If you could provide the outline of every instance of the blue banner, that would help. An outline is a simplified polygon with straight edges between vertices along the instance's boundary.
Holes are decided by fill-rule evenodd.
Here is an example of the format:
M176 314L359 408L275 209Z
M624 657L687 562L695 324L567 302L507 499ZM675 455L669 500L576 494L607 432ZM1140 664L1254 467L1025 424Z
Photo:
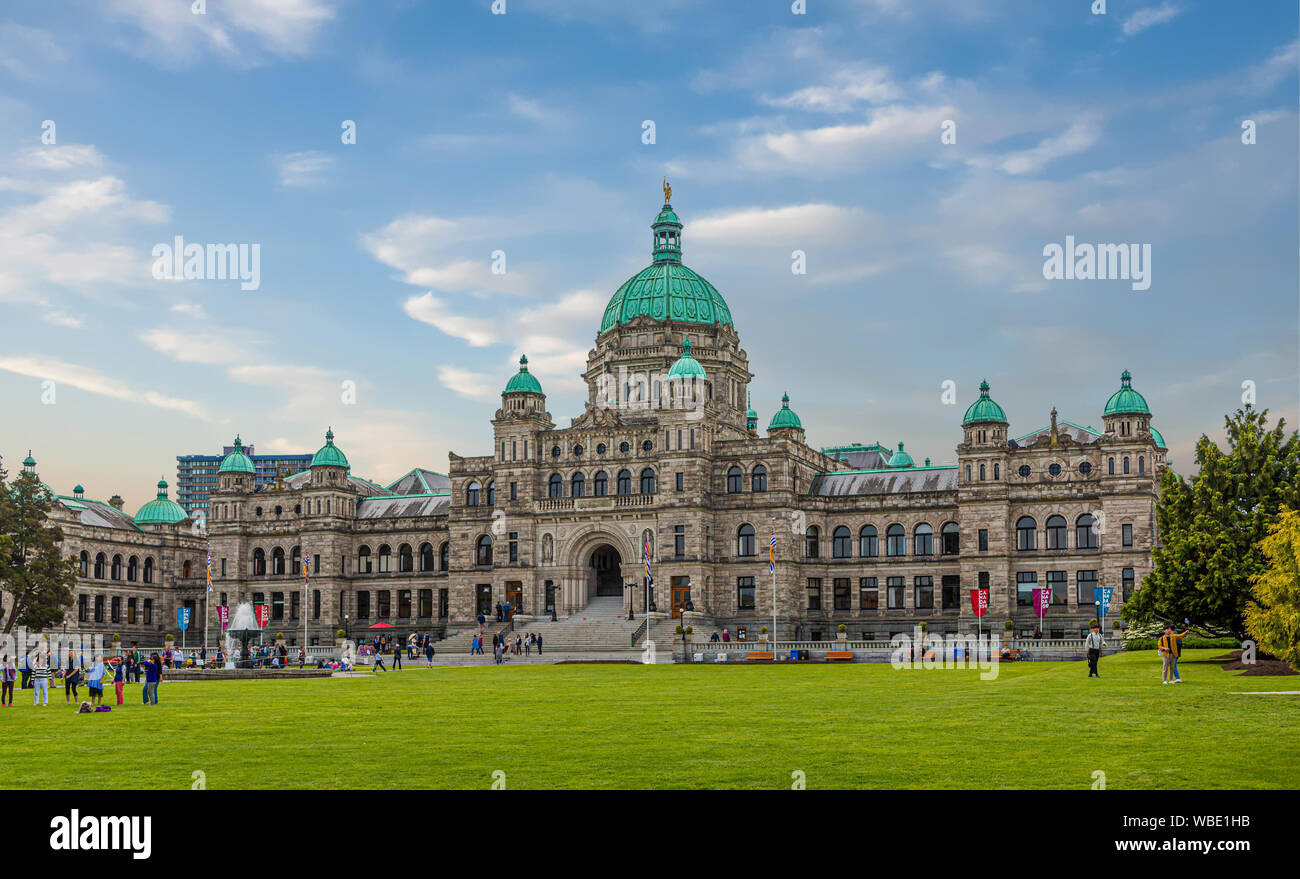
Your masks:
M177 608L177 626L183 631L188 629L191 616L191 611L188 607Z
M1100 604L1100 616L1106 616L1109 611L1109 607L1113 593L1115 587L1100 587L1097 591Z

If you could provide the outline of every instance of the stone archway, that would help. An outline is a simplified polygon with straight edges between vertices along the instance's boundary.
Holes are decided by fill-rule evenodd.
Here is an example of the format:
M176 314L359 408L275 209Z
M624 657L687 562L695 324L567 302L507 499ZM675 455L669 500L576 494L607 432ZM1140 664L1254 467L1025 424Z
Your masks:
M617 549L609 544L601 544L590 554L589 565L595 574L590 597L622 597L624 593L624 583L622 575L622 559Z
M556 540L555 555L558 593L557 612L568 615L580 612L598 595L623 596L625 577L634 577L636 569L635 539L617 526L602 527L594 525L587 525Z

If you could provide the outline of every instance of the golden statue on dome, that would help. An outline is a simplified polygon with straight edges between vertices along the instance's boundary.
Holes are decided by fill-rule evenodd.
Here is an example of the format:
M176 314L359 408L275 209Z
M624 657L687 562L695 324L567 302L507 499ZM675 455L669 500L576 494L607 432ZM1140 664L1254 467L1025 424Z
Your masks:
M672 188L665 176L663 184L663 188L665 204L670 203Z

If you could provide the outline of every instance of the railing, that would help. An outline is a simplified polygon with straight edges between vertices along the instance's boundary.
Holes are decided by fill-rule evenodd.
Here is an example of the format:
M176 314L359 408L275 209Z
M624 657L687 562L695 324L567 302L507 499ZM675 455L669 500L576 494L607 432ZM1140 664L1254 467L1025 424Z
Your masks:
M647 632L649 621L648 619L644 619L638 627L632 634L630 640L631 646L636 647L638 642Z
M635 495L616 495L614 507L646 506L654 503L656 495L652 494L639 494Z

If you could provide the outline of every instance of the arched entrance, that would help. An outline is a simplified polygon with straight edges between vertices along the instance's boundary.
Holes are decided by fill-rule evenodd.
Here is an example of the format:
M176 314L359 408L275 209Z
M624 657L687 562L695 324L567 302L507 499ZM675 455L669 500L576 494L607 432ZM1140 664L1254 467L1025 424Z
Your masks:
M617 549L609 544L602 544L593 551L590 560L590 565L595 575L595 596L622 596L624 592L621 569L621 556Z

